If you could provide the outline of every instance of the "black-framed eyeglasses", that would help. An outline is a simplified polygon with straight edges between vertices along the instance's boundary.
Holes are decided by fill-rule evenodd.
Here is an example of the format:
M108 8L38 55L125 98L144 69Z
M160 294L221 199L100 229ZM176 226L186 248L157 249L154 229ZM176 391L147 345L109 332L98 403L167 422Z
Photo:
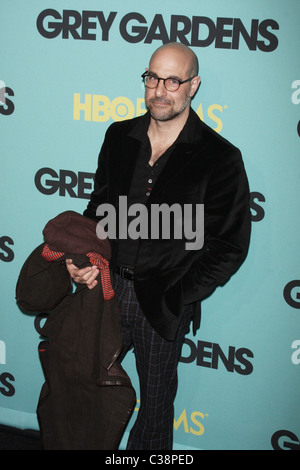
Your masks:
M158 85L160 80L162 80L166 89L167 90L171 92L177 91L181 85L190 81L197 76L194 76L186 80L182 81L178 79L170 77L168 78L164 78L158 77L154 74L148 72L144 72L141 76L143 80L145 86L148 88L155 89Z

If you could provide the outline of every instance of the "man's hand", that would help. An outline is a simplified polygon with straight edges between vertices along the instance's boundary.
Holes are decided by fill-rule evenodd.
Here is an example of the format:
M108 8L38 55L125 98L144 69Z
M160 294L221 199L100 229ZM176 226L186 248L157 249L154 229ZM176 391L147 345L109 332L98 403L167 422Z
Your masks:
M76 283L88 285L86 286L90 289L92 289L99 283L96 279L99 273L99 269L95 266L92 266L80 269L74 265L72 260L67 258L66 262L66 266L71 277Z

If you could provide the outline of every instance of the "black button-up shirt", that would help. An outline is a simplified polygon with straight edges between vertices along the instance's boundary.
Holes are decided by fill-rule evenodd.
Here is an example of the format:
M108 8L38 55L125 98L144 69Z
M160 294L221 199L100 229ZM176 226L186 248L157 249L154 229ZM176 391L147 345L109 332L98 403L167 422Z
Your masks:
M147 133L149 124L149 120L141 119L129 135L135 138L141 142L140 150L134 172L127 201L128 208L133 204L139 203L145 205L155 183L158 177L170 156L175 145L179 142L188 140L187 129L186 125L172 146L167 149L157 160L152 167L149 163L152 152L150 141ZM134 267L139 240L130 238L128 235L127 238L118 240L118 247L117 266ZM128 225L136 216L128 217L127 218Z

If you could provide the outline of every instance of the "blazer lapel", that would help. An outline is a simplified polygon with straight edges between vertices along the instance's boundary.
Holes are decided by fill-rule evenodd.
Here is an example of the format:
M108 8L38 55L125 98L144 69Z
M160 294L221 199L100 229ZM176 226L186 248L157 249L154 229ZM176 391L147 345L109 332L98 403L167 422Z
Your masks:
M120 151L122 155L120 159L120 194L124 195L128 195L136 163L140 150L141 142L131 136L127 136L122 143L122 147Z
M199 151L201 147L201 143L198 141L197 145L193 144L183 143L177 145L169 157L156 182L147 201L147 205L154 201L152 201L164 186L182 172L183 170L195 156L199 157Z
M128 195L130 188L132 179L138 156L139 156L142 143L140 136L143 132L147 132L150 120L150 116L148 112L145 115L139 118L134 119L131 123L133 124L128 131L127 135L121 139L119 144L120 150L120 185L120 194L124 195Z

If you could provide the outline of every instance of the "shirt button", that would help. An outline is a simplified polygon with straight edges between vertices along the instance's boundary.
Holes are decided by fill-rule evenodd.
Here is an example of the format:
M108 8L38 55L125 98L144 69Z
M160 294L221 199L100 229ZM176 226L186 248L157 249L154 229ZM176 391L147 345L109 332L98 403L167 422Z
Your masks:
M150 192L146 192L146 196L150 196Z
M152 179L148 179L148 183L152 183Z

